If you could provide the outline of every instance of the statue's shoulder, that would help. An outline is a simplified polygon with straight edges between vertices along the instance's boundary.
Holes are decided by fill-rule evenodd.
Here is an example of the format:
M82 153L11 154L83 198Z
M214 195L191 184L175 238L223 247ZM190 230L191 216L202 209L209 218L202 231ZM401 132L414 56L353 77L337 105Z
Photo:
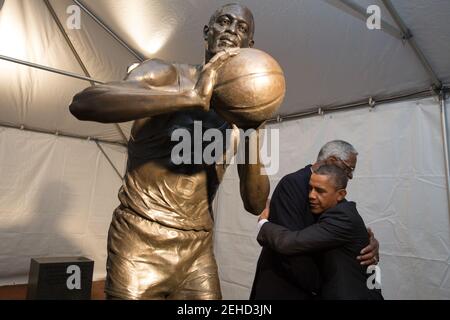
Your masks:
M136 63L129 67L131 69L129 73L132 73L141 69L162 68L169 68L167 69L173 68L176 63L168 61L163 60L158 58L152 58L143 61L139 63Z
M163 86L172 84L177 81L177 69L175 63L169 62L159 59L149 59L144 61L132 69L127 75L126 80L131 81L143 81L147 84L153 86Z

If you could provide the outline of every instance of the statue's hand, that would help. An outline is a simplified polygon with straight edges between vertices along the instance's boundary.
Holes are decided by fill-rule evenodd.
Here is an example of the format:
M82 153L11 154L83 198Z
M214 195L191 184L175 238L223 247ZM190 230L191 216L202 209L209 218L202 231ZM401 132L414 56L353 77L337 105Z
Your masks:
M204 110L209 111L211 98L216 81L217 77L217 72L223 65L227 60L239 53L239 48L233 48L231 49L226 49L218 53L206 64L204 66L194 89L194 93L201 100L201 104Z

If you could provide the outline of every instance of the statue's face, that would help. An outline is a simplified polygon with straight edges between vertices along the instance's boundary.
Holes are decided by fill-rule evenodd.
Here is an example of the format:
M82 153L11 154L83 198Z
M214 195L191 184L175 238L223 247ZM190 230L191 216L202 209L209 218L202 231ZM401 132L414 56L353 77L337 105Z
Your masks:
M213 55L226 48L234 48L239 47L244 48L253 46L253 31L254 25L252 13L247 8L237 5L230 5L224 7L217 11L213 20L211 20L209 26L205 26L205 40L207 40L207 50Z

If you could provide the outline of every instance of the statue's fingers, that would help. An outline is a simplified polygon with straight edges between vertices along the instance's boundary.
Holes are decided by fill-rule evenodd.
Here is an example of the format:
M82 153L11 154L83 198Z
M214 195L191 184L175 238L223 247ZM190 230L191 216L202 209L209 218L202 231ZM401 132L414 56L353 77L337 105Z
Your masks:
M240 48L230 48L229 50L228 48L228 53L230 57L232 57L238 55L240 51Z
M230 58L239 54L239 48L228 48L219 52L204 66L203 70L211 68L212 69L217 70L221 68L225 62L229 60Z
M221 50L210 59L210 62L214 64L215 63L219 60L223 59L224 56L228 55L228 52L225 50Z
M225 61L232 57L237 55L238 53L239 55L240 48L227 48L223 50L224 54L219 57L221 59L219 60Z

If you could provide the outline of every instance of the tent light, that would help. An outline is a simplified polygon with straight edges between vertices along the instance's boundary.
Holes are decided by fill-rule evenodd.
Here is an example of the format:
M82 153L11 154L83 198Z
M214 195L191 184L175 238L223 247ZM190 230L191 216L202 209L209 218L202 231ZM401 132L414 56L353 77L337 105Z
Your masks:
M24 60L28 57L27 52L26 33L24 25L21 21L21 6L10 1L4 6L4 0L0 0L0 12L1 16L0 21L0 51L2 55L8 56ZM9 73L15 70L14 66L10 65L6 67L2 67L2 78L6 76Z
M130 39L130 43L143 52L145 56L156 55L172 36L180 23L180 19L170 10L164 5L158 4L157 0L153 5L152 1L145 0L121 1L118 0L113 2L121 5L112 5L107 9L112 17L112 21L117 24L118 29L122 30L126 39ZM161 17L165 17L161 24Z

